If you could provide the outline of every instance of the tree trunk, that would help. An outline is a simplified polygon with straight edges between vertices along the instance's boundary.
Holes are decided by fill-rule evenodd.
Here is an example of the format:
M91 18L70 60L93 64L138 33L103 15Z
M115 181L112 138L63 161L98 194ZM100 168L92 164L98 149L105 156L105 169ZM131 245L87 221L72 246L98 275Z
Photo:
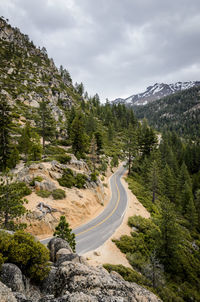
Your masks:
M153 191L153 194L152 201L154 204L156 197L155 191Z
M4 226L6 230L8 227L8 223L9 219L8 214L9 213L5 212L4 219Z
M128 175L130 175L131 171L131 156L130 151L129 149L129 153L128 166Z

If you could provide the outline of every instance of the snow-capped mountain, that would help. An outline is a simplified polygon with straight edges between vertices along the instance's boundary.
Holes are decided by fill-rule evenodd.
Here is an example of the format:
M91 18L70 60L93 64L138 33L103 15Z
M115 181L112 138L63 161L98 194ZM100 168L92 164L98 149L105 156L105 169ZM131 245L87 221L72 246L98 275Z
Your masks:
M119 103L131 106L132 105L145 105L150 102L152 102L159 99L177 92L191 88L195 86L200 86L200 81L190 81L188 82L178 82L174 84L171 84L157 83L152 86L147 87L146 91L142 93L130 96L130 97L124 99L120 98L115 99L115 100L111 102L114 104L118 104Z

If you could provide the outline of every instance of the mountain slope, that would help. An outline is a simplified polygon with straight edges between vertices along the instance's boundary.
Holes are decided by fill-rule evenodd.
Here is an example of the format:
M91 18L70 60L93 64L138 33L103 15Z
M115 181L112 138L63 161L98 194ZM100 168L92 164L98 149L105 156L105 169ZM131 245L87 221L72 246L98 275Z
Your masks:
M174 84L168 84L160 83L162 84L157 83L152 86L147 87L146 91L142 93L130 96L130 97L124 99L120 98L115 99L113 102L115 104L120 103L131 106L133 105L136 106L140 106L148 104L154 101L175 93L181 91L191 88L191 87L200 86L200 81L191 81L189 82L178 82Z
M199 127L200 123L200 87L194 87L189 89L166 97L155 102L150 103L144 106L134 106L134 110L136 115L139 119L146 118L152 126L159 130L171 130L176 131L179 135L189 137L196 138L200 138L200 131Z
M9 103L13 106L17 105L18 109L20 107L24 109L28 106L30 108L38 108L40 102L44 99L48 101L56 121L60 118L65 119L65 116L62 110L62 106L65 108L69 108L78 101L79 101L80 97L76 92L72 84L71 78L69 74L66 70L58 70L55 65L52 59L49 59L45 48L40 49L35 47L32 41L30 41L28 36L23 34L16 28L11 27L3 18L0 18L0 55L1 59L0 72L0 95L6 95ZM24 116L24 111L20 113Z

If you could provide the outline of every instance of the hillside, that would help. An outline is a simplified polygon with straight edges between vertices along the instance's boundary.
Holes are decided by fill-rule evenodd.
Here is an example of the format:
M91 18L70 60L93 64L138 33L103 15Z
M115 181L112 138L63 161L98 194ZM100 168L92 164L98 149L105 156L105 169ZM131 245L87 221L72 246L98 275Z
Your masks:
M200 87L195 87L188 89L169 96L148 104L144 106L134 106L134 111L138 119L146 118L152 126L160 131L165 130L175 131L181 136L189 137L193 138L199 138L200 134L199 128L200 120Z
M152 86L147 87L146 91L141 93L132 95L129 97L124 99L120 98L115 99L112 103L117 104L122 103L120 104L124 104L128 106L143 106L149 104L166 96L171 95L180 91L184 91L185 90L193 87L200 86L200 82L198 81L191 81L189 82L179 82L171 84L161 83L157 83Z
M35 47L32 41L30 41L28 36L21 33L18 28L13 28L1 18L0 21L0 54L1 58L0 75L0 87L1 95L6 95L8 100L12 106L15 106L15 112L18 112L22 115L29 112L34 112L43 98L49 101L54 116L57 121L61 118L65 120L65 116L60 108L62 103L63 108L69 108L81 98L76 92L72 84L72 81L68 71L62 69L58 70L55 65L52 59L49 59L45 48L40 49Z
M109 199L108 178L111 174L111 170L118 165L118 161L121 157L123 141L119 135L129 122L134 124L136 121L131 110L121 107L101 106L99 98L97 94L91 97L85 92L83 84L73 84L70 73L61 66L58 70L53 61L48 57L46 49L36 48L27 35L22 34L19 29L11 27L2 17L0 23L0 53L2 61L0 68L0 146L0 171L9 178L11 173L16 181L25 183L28 188L29 195L27 196L28 204L25 204L26 210L31 211L21 218L21 223L26 223L29 231L33 234L42 237L52 235L60 216L64 214L73 228L88 220L101 211ZM3 225L4 218L0 216L0 224ZM124 116L122 120L118 121L119 116ZM115 146L111 143L115 139Z

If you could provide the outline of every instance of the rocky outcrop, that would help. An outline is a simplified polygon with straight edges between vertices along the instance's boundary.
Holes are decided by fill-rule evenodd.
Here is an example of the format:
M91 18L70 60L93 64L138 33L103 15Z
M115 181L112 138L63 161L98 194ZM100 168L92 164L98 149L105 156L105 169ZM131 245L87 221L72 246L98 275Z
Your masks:
M14 264L8 263L6 263L1 266L1 271L0 275L1 277L1 281L5 284L15 292L21 292L23 293L25 289L23 279L22 273L20 269Z
M15 297L9 288L6 286L1 282L0 283L0 301L3 302L17 302L17 301Z
M66 117L63 108L70 108L76 102L71 93L74 89L69 75L68 77L66 72L57 69L52 59L49 59L45 48L37 48L29 39L28 35L22 34L18 28L14 28L9 25L6 20L0 17L0 41L1 55L0 78L0 95L5 94L8 102L13 106L17 105L22 108L21 114L26 118L26 114L23 110L24 106L29 114L37 108L39 107L42 99L49 101L49 106L53 116L57 124L57 129L60 130L61 124L66 121ZM67 135L66 131L62 131L65 137ZM18 53L17 57L13 55L13 52ZM19 57L23 60L19 62L18 57Z
M54 238L48 243L48 247L50 251L50 258L52 262L55 262L56 260L56 255L58 251L62 249L66 249L68 252L72 253L72 250L69 244L64 240L60 238Z
M53 238L48 245L51 255L51 260L55 262L51 264L51 269L48 275L38 287L34 286L23 276L18 268L12 264L4 264L1 272L0 277L5 284L0 283L0 302L68 302L138 302L157 302L161 301L154 294L142 287L134 283L130 283L123 280L121 276L117 273L109 273L102 267L98 267L96 268L88 266L84 259L73 253L67 242L58 238ZM13 294L10 291L8 287L12 288ZM6 275L6 271L8 271L7 277Z
M38 190L44 190L49 191L51 192L57 188L55 184L55 183L48 179L49 180L40 181L42 182L35 181L35 189Z

